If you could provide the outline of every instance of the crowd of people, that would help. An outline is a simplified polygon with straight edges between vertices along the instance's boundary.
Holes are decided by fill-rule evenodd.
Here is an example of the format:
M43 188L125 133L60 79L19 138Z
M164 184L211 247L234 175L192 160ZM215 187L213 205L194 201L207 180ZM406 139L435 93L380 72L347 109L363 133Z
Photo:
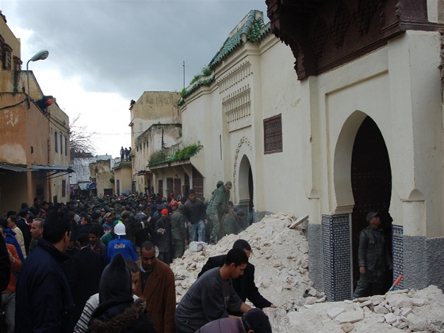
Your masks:
M0 218L0 289L2 293L2 307L0 313L0 332L227 332L272 332L266 315L259 309L275 306L261 296L254 282L254 266L247 262L252 249L246 241L238 240L228 254L213 258L205 266L198 279L180 303L176 304L175 279L169 263L183 255L186 247L192 241L216 243L227 233L238 233L243 227L245 212L234 208L230 200L231 182L219 182L209 201L197 197L194 190L189 190L186 197L177 198L142 194L101 198L77 198L67 203L51 203L35 198L31 208L24 202L19 212L8 211L6 218ZM255 305L255 310L245 303L247 298Z

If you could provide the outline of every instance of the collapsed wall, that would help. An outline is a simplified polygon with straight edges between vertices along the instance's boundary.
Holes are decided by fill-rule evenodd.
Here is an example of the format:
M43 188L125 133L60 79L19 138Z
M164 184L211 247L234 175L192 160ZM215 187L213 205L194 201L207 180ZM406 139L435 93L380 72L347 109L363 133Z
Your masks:
M238 235L229 235L221 239L219 243L213 246L204 246L201 252L192 252L187 250L182 258L175 260L171 266L176 278L176 298L178 303L196 279L198 274L209 257L227 253L237 239L246 239L252 247L251 263L255 265L255 282L261 294L279 308L277 309L268 308L264 310L269 317L274 333L323 332L333 333L354 332L423 332L444 333L444 296L442 291L433 285L420 291L412 290L399 290L382 295L338 302L325 302L325 295L315 290L308 276L308 243L300 225L294 227L296 218L290 213L284 212L266 216L259 222L255 223Z
M294 214L284 212L266 216L259 222L255 223L238 235L230 235L223 237L215 246L204 246L203 250L199 252L186 251L183 257L174 261L171 267L176 277L176 292L178 303L196 279L199 272L209 257L227 253L237 239L245 239L252 246L252 254L249 261L255 265L255 281L260 293L272 303L286 310L294 310L296 305L300 303L306 290L310 288L312 296L319 296L322 301L323 294L317 295L308 276L308 243L300 226L290 229L289 227L296 219Z

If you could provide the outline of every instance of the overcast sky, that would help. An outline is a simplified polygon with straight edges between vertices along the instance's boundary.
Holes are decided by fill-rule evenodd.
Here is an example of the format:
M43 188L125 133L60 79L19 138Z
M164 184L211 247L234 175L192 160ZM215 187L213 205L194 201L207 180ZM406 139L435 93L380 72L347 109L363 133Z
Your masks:
M202 67L208 64L235 26L253 9L261 10L267 23L265 0L219 0L186 1L182 0L124 0L120 1L102 0L64 0L44 1L0 0L0 8L7 19L7 24L16 36L21 39L23 69L26 69L26 63L38 50L45 49L49 51L48 59L30 64L30 69L34 72L45 95L53 95L62 109L72 118L80 114L79 124L87 127L88 131L97 133L94 137L96 153L118 156L120 146L130 146L130 115L128 110L131 98L137 101L144 91L180 91L183 87L183 61L187 62L185 80L187 86L195 74L199 73Z

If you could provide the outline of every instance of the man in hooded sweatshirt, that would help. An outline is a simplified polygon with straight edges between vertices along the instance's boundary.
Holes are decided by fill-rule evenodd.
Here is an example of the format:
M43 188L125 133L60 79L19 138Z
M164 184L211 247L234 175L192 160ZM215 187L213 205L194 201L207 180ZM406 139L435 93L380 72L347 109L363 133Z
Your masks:
M117 253L113 258L110 264L104 269L99 287L99 305L94 312L89 323L89 332L93 333L108 332L125 332L129 333L133 332L150 333L155 333L156 331L151 321L146 314L146 302L142 297L135 301L133 300L132 291L132 278L130 270L126 267L125 262L121 254Z

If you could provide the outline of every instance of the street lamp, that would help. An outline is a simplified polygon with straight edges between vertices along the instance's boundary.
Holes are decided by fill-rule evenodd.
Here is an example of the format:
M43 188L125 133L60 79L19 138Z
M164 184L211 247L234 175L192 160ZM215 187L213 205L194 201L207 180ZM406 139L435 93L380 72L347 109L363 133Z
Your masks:
M28 68L29 62L33 62L41 60L45 60L48 56L49 55L49 51L45 50L42 50L37 53L29 60L28 61L26 66L27 74L28 95L28 99L27 97L28 103L28 110L30 107L30 97L29 78L29 72Z

